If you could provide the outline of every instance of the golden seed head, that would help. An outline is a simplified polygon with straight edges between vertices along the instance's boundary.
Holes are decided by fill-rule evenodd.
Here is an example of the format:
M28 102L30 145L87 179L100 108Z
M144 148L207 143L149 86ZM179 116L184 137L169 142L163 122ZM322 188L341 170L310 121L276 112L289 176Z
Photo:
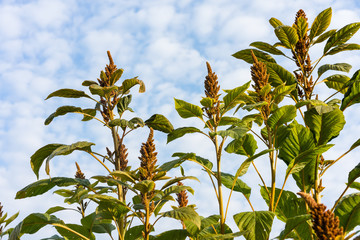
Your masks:
M217 80L218 78L214 71L213 73L210 65L209 62L206 62L208 73L208 74L205 78L204 84L205 88L205 93L206 97L208 97L214 99L216 103L217 102L219 98L219 92L220 88L219 84Z
M254 62L252 66L251 67L251 76L254 83L253 88L254 86L255 91L258 92L266 85L268 84L268 80L270 75L267 73L267 69L265 64L263 62L259 62L256 57L252 50L251 53Z
M186 207L188 204L188 198L186 190L182 190L181 192L176 194L177 195L177 199L176 199L180 208L182 207ZM183 186L183 183L179 181L177 185L179 186Z
M75 162L77 170L75 176L75 178L84 179L85 179L85 176L81 170L77 162Z
M156 165L155 165L157 161L157 152L155 152L156 148L155 147L153 136L153 130L154 129L150 128L150 133L149 135L146 143L143 143L140 151L141 155L139 158L141 160L140 169L139 167L140 175L140 180L152 180L155 175L156 175L157 171Z
M124 144L120 144L119 149L120 166L120 170L123 171L126 169L128 162L127 158L128 156L127 149Z

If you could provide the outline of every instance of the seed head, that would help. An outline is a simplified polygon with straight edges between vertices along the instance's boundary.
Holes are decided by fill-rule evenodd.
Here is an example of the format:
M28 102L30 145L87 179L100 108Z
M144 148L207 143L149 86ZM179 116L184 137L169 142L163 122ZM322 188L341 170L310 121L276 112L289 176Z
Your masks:
M213 73L210 65L209 62L206 62L208 74L205 78L204 84L205 88L205 93L206 97L208 97L214 99L216 103L217 102L219 98L219 92L220 88L219 84L217 80L218 78L214 71Z
M81 179L85 179L85 176L81 170L77 162L75 162L77 170L75 176L75 178Z
M155 175L156 175L157 171L156 165L155 165L157 161L157 152L155 152L155 146L153 136L153 130L154 129L150 128L150 133L149 135L146 143L143 143L140 151L141 155L139 158L141 160L141 164L139 169L140 173L140 180L152 180Z
M182 207L186 207L188 203L188 198L186 190L182 190L181 192L176 194L177 195L177 199L176 199L180 208ZM179 181L177 185L179 186L183 186L183 183Z
M127 149L124 144L120 144L119 149L120 166L120 170L123 171L126 169L128 163L127 156L128 156Z

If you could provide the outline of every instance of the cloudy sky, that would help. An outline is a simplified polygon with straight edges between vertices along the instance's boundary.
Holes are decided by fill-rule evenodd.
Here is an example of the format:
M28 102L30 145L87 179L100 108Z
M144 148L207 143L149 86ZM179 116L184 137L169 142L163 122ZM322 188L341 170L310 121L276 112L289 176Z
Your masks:
M84 90L81 85L83 80L95 80L107 62L106 50L110 50L117 66L125 70L123 79L137 76L144 81L147 89L146 94L134 94L132 106L138 116L146 119L156 112L162 114L170 119L175 127L194 125L201 126L194 120L183 120L178 117L174 107L174 97L197 104L203 95L203 82L206 72L205 62L209 61L219 78L222 89L234 88L250 80L249 65L230 56L237 51L246 48L252 41L264 41L275 44L273 29L267 21L274 16L290 26L298 9L304 9L311 23L319 12L331 6L333 10L333 19L330 28L337 28L360 20L360 6L356 0L257 0L249 1L219 0L145 1L105 0L101 1L69 0L46 0L32 1L0 0L0 200L6 212L12 214L20 210L20 219L33 212L44 212L51 206L62 204L62 199L50 193L43 196L22 200L14 200L16 192L31 182L36 181L29 164L30 156L39 148L49 143L59 143L70 144L77 141L86 140L96 143L94 150L101 152L110 144L110 133L94 121L83 124L78 116L68 116L55 119L50 126L43 126L44 119L61 105L92 106L85 100L64 100L55 98L44 101L48 94L60 88L72 88ZM205 144L202 136L192 135L166 145L165 134L157 132L155 136L160 163L170 160L173 151L196 152L201 156L212 159L214 155L210 142ZM347 174L359 161L357 157L360 150L355 150L325 175L324 203L331 206L345 185ZM195 198L190 198L191 203L197 204L200 214L204 216L217 213L214 194L211 190L209 181L200 169L191 164L185 164L186 174L199 176L201 183L191 183L195 190ZM66 157L54 158L51 167L52 176L73 176L76 171L74 161L78 162L86 176L106 173L89 157L77 153ZM357 114L358 108L354 107L346 112L347 125L339 138L334 141L338 145L328 153L328 159L334 159L346 150L357 139L360 132L360 121ZM137 166L140 144L147 139L148 130L143 129L128 138L126 143L129 149L130 164ZM254 187L251 199L258 210L266 210L265 204L258 193L259 180L252 169L243 181ZM231 214L251 210L241 194L234 194L230 207L229 224L236 230ZM339 55L338 59L328 59L323 63L348 62L354 66L348 76L360 68L359 53ZM243 159L235 156L224 155L224 170L229 172L240 165ZM268 176L268 161L258 161L259 168ZM45 228L35 238L53 235L52 228ZM276 221L273 227L275 236L281 231L282 225ZM171 227L181 227L177 222L165 222L162 227L166 229L167 224ZM293 71L295 67L287 61L278 60ZM320 98L329 95L328 91L320 90ZM350 41L360 43L360 33ZM289 182L287 189L294 189L294 183ZM39 178L46 178L43 168ZM34 239L34 236L25 236L24 239ZM280 175L279 186L284 176ZM314 50L315 55L320 51Z

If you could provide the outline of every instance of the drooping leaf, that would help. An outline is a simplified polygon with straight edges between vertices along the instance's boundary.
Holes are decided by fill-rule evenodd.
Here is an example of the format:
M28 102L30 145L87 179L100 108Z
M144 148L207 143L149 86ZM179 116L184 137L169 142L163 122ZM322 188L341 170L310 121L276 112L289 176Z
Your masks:
M82 86L89 86L93 84L98 84L98 82L89 80L85 80L84 82L83 80Z
M247 156L249 157L253 155L258 147L257 144L256 140L254 139L253 135L249 134L246 134L245 136L240 139L236 139L231 142L226 146L225 151L229 153L234 153Z
M275 30L275 33L277 37L284 46L290 49L292 49L298 41L299 39L296 31L297 30L292 27L283 25L282 26L278 26Z
M132 95L126 95L122 97L117 104L117 110L120 116L127 110L132 111L132 109L128 107L131 102L132 99Z
M271 54L278 55L285 55L284 53L272 45L268 44L269 43L257 41L250 44L250 46L255 47L263 51L267 52Z
M202 119L202 115L203 113L202 109L198 106L187 102L179 99L175 99L175 108L179 115L183 118L198 117Z
M91 146L96 144L89 142L84 141L80 141L70 145L62 145L55 149L46 159L46 164L45 169L47 174L49 175L50 173L50 168L49 164L51 159L56 156L61 155L66 155L70 154L74 151L76 150L88 152L91 152Z
M344 75L337 74L328 77L324 79L325 83L328 87L336 90L344 94L347 92L347 86L350 79L350 78Z
M124 70L122 69L118 69L111 75L110 82L110 86L114 85L121 77L123 73Z
M197 129L199 128L191 127L182 127L180 128L174 129L173 131L168 134L167 139L167 143L168 143L189 133L197 133L195 132L201 133L201 130Z
M327 8L320 13L318 15L315 19L311 27L309 37L310 41L311 41L316 37L323 33L328 27L330 25L332 14L332 10L331 8Z
M165 133L169 133L174 130L173 126L169 120L164 116L160 114L155 114L145 121L145 124L149 127L154 128L152 129L157 130Z
M223 185L228 188L231 189L233 188L233 191L240 192L245 196L248 198L250 198L251 190L251 188L239 178L235 179L235 176L232 175L227 173L221 173L221 180ZM234 188L233 185L234 181L235 183Z
M76 90L72 89L60 89L48 95L46 99L44 100L46 100L53 97L57 97L72 98L77 98L86 97L91 99L92 98L83 91Z
M273 27L274 28L276 28L284 24L279 20L273 17L273 18L270 19L269 22Z
M38 179L39 177L39 170L42 165L42 164L49 155L60 146L64 146L64 144L49 144L37 150L31 157L30 164L33 171L37 177Z
M335 47L329 51L326 55L333 55L338 53L341 52L345 51L360 50L360 45L358 44L342 44L340 45Z
M237 126L239 127L230 128L226 130L223 130L216 132L216 134L224 138L225 137L230 137L234 139L239 139L245 136L245 135L249 130L250 129L246 126Z
M63 236L65 239L70 240L78 240L82 239L89 240L95 240L95 238L94 234L87 229L81 225L73 224L59 224L55 226L55 227L59 234Z
M349 24L340 29L334 34L329 38L324 48L323 54L324 53L325 55L328 51L329 50L334 47L345 43L357 32L360 27L360 23L351 23L353 24Z
M163 190L172 185L179 182L180 181L182 181L186 179L196 180L196 181L200 182L199 179L193 176L184 176L182 177L177 177L173 178L167 182L162 186L161 190Z
M316 108L312 108L305 112L305 123L313 133L318 146L327 143L332 139L338 136L340 132L343 128L345 124L344 114L340 109L335 108L328 112L321 114L319 114Z
M271 128L274 130L281 125L292 120L296 117L296 107L292 105L288 105L281 107L274 111L270 116L267 121L268 124L270 128Z
M118 90L118 86L102 87L98 85L94 84L92 85L90 85L89 88L90 92L94 95L98 95L102 97L104 97L112 92L114 92Z
M168 217L183 221L189 221L193 223L194 223L199 229L201 225L201 221L200 217L192 207L182 207L165 212L159 214L164 217Z
M262 62L269 62L276 63L276 61L268 54L263 52L256 49L244 49L233 54L232 56L238 59L244 60L246 62L250 64L254 64L253 59L251 53L252 52L253 52L257 59Z
M243 235L248 240L267 240L270 232L275 214L269 211L256 211L252 212L244 212L234 215L234 220L240 231L249 231Z
M139 78L135 77L133 78L124 80L122 83L122 86L120 88L123 94L127 94L130 89L136 85L139 85L139 93L141 93L145 92L145 85L143 81L138 79Z
M96 113L96 109L83 109L82 112L84 116L82 120L83 121L88 121L93 119L94 116L95 118Z
M348 72L351 70L352 66L350 64L344 63L337 63L335 64L327 64L323 65L318 68L318 77L319 77L324 73L329 70L333 70L337 71Z
M185 240L188 235L188 233L186 230L182 229L172 229L174 230L169 230L161 233L153 237L154 240L170 240L168 239L175 240Z
M360 225L360 193L354 193L345 196L340 200L336 207L334 211L334 214L339 217L340 222L340 226L343 227L345 233L348 233L353 230L356 226Z
M311 219L311 215L309 214L303 214L305 215L300 215L290 218L286 221L285 229L281 232L279 239L282 240L287 239L291 232L296 231L296 228L301 226L302 225L307 224L307 220L308 221ZM297 232L296 232L298 236L302 236ZM306 239L304 238L299 238L302 239ZM308 236L308 237L312 237L310 236L312 235ZM308 239L310 238L306 238Z
M67 114L68 113L82 113L83 110L79 107L71 106L62 106L60 107L46 119L44 123L45 125L49 125L55 117Z
M177 152L172 155L172 157L178 157L182 160L187 160L195 162L198 164L199 164L205 168L211 170L213 166L212 162L207 159L201 157L196 155L195 153L183 153Z
M356 166L355 167L355 168L350 171L348 177L348 184L350 184L356 180L356 179L360 177L360 163Z
M227 94L223 99L224 103L224 107L223 108L225 113L231 109L241 102L243 102L242 97L243 93L250 87L250 81L245 84L241 86L228 91L227 90Z

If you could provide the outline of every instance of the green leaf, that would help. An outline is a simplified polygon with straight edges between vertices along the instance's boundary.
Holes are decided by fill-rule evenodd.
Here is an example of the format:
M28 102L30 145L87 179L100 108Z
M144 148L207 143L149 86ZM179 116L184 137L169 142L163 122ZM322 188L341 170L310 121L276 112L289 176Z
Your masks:
M84 115L83 119L81 120L84 121L88 121L94 119L92 118L96 116L96 109L83 109L82 112Z
M281 107L274 111L270 116L267 121L269 127L275 130L281 125L292 120L296 117L296 107L292 105L288 105Z
M355 168L349 172L348 179L348 184L350 184L356 180L356 179L360 177L360 163L356 166L355 167Z
M293 26L296 28L298 35L298 37L302 39L303 38L304 38L306 34L307 36L308 28L308 24L307 20L303 17L299 17L297 20L297 24Z
M117 104L117 110L120 116L127 110L132 111L132 109L128 107L131 102L132 98L132 95L126 95L121 98Z
M49 208L46 212L48 214L53 214L53 213L65 210L69 210L70 209L66 208L60 206L57 206Z
M356 81L352 84L350 85L342 100L341 107L339 108L343 111L348 107L352 105L360 102L360 81Z
M313 45L320 43L326 40L334 34L337 32L335 31L337 30L334 29L330 30L324 33L317 38L312 44Z
M157 130L165 133L169 133L174 130L173 126L169 120L164 116L160 114L155 114L145 121L145 124L149 127L154 128L152 129Z
M83 91L76 90L72 89L60 89L48 95L46 99L44 100L46 100L52 97L56 97L73 98L77 98L86 97L91 99L92 98Z
M128 240L137 240L141 238L142 237L142 233L144 230L144 225L138 225L140 226L136 226L132 227L126 231L125 235L125 239Z
M327 143L332 139L338 136L340 132L344 127L345 123L344 115L342 111L336 108L331 111L321 114L319 114L316 108L312 108L305 112L305 123L313 133L318 146Z
M178 99L175 98L175 108L179 115L183 118L198 117L202 119L202 116L203 112L201 108L200 107L182 100Z
M131 129L135 129L140 127L144 127L145 125L144 121L140 118L139 117L135 117L131 119L130 119L128 123L129 123L129 128Z
M134 77L134 78L124 80L122 83L122 86L120 88L123 94L127 94L127 93L130 89L136 85L139 85L139 93L141 93L145 92L145 85L143 81L138 79L136 78L138 77Z
M40 240L66 240L66 239L61 237L57 235L54 235L48 238L43 238Z
M209 160L196 155L195 153L183 153L177 152L172 155L172 157L179 157L181 161L182 160L187 160L192 161L204 167L204 169L208 169L210 170L212 169L213 165ZM213 171L209 171L211 172Z
M318 68L318 77L319 77L324 73L329 70L333 70L337 71L348 72L351 70L352 66L350 64L344 63L338 63L334 64L328 64L322 65L322 66Z
M110 86L114 85L121 77L122 75L124 70L122 69L118 69L114 72L113 73L110 79Z
M104 97L112 92L116 92L118 90L118 86L102 87L98 85L94 84L92 85L90 85L89 88L90 92L94 95L98 95L102 97Z
M290 49L291 49L295 46L299 39L296 31L297 30L292 27L283 25L282 26L278 26L275 30L275 33L277 37L284 46Z
M345 94L347 90L347 86L349 82L350 78L344 75L338 74L327 77L327 78L324 79L325 83L328 87L336 90L342 93L343 94Z
M269 23L274 27L272 28L276 28L283 25L283 23L279 20L275 18L271 18L269 21Z
M89 230L80 225L74 224L59 224L61 225L56 225L55 227L59 234L63 236L65 239L70 240L88 239L95 240L95 237L93 233L88 231Z
M250 46L257 48L263 51L267 52L271 54L278 55L284 55L285 57L285 54L281 51L272 45L269 44L265 42L258 41L250 44Z
M82 86L89 86L93 84L99 85L98 84L98 82L89 80L85 80L84 82L83 80Z
M285 96L289 95L291 92L296 91L296 84L288 85L288 86L283 83L283 84L276 86L276 87L273 92L273 101L277 104L278 104L283 100Z
M254 63L251 53L251 50L259 61L264 62L269 62L276 63L276 61L268 54L263 52L256 49L244 49L233 54L232 56L238 59L244 60L246 62L250 64L252 64Z
M263 155L272 151L274 150L270 149L267 149L265 150L264 150L259 153L249 157L245 160L237 170L236 173L235 177L239 177L244 175L247 171L251 163L257 158Z
M279 239L282 240L287 239L289 235L290 235L292 231L296 231L296 228L304 224L304 223L307 224L307 220L308 222L311 218L311 215L309 214L305 214L303 215L299 215L288 219L285 226L285 229L281 232L280 237ZM300 239L304 239L306 238L302 238ZM296 234L300 235L299 233ZM311 237L311 236L312 235L308 236Z
M192 207L182 207L165 212L159 214L164 217L168 217L183 221L189 221L193 223L194 223L199 229L201 225L201 221L200 217Z
M315 19L311 27L310 32L309 38L311 42L315 37L316 37L323 33L329 26L331 21L332 14L332 10L331 8L327 8L320 13L318 15Z
M222 130L215 133L223 138L228 136L235 139L239 139L243 137L249 130L250 129L246 126L240 126L238 127L230 128L226 130Z
M155 182L151 180L144 180L140 182L139 182L134 185L134 188L138 190L143 194L150 192L153 190L154 190L155 186Z
M357 190L360 191L360 182L353 182L349 187Z
M167 182L162 186L161 190L163 190L168 187L180 181L182 181L186 179L190 179L195 180L199 182L200 182L199 179L193 176L185 176L183 177L177 177L173 178Z
M253 135L249 134L246 134L245 136L239 139L236 139L231 142L226 146L225 151L229 153L234 153L247 156L249 157L253 155L258 147L257 144L256 140L254 139Z
M209 97L203 97L200 102L202 106L209 108L210 108L212 107L214 103L214 99Z
M269 74L269 81L272 86L275 87L284 83L286 84L284 85L291 85L295 83L296 83L296 79L294 75L290 72L281 66L275 63L266 63L267 71Z
M248 198L246 199L250 198L251 190L251 189L248 185L238 178L234 179L236 178L232 175L227 173L221 173L221 180L223 185L228 188L231 189L233 188L233 191L240 192L245 196ZM233 183L235 182L235 186ZM232 186L234 185L234 187Z
M80 141L70 145L62 145L55 149L46 159L46 164L45 169L47 174L49 175L50 173L50 168L49 164L51 159L56 156L61 155L66 155L70 154L74 151L76 150L88 152L91 152L91 146L96 144L89 142L84 141Z
M252 212L244 212L234 215L234 220L240 231L248 231L248 232L244 234L246 240L267 240L270 232L275 214L273 212L267 211L256 211Z
M227 95L223 97L224 104L224 108L223 106L224 112L227 112L238 104L242 102L243 102L242 97L243 93L250 87L250 81L245 84L239 87L227 91Z
M197 133L202 133L202 131L197 128L193 127L180 127L182 128L178 128L169 133L167 137L167 143L168 143L189 133L194 133L199 132Z
M120 178L121 180L126 182L129 181L133 183L137 183L136 182L134 178L129 172L125 171L124 171L116 170L118 171L114 171L111 173L109 174L115 177Z
M17 192L16 197L14 198L19 199L36 196L44 193L56 186L65 187L63 186L80 185L87 187L90 185L90 182L86 179L71 178L61 177L53 177L55 178L39 180L29 185Z
M62 106L60 107L46 119L44 123L45 125L49 125L55 117L67 114L68 113L82 113L83 111L80 107L70 106Z
M329 50L333 47L343 44L349 40L358 30L360 27L360 23L351 23L353 24L349 24L340 29L334 34L329 38L324 48L323 54L327 54L328 50Z
M31 157L30 164L33 171L37 177L38 179L39 177L39 170L42 164L47 157L55 150L59 147L62 146L66 146L63 144L49 144L37 150Z
M338 53L341 52L345 51L360 50L360 45L358 44L342 44L340 45L336 47L335 47L329 51L326 55L333 55Z
M334 214L339 217L340 223L340 227L343 227L344 231L346 234L353 230L356 226L360 225L360 193L354 193L345 196L340 200L336 207L334 211Z
M186 230L182 229L172 229L174 230L169 230L161 233L155 236L154 235L154 240L170 240L168 239L175 240L185 240L188 235L188 233Z

